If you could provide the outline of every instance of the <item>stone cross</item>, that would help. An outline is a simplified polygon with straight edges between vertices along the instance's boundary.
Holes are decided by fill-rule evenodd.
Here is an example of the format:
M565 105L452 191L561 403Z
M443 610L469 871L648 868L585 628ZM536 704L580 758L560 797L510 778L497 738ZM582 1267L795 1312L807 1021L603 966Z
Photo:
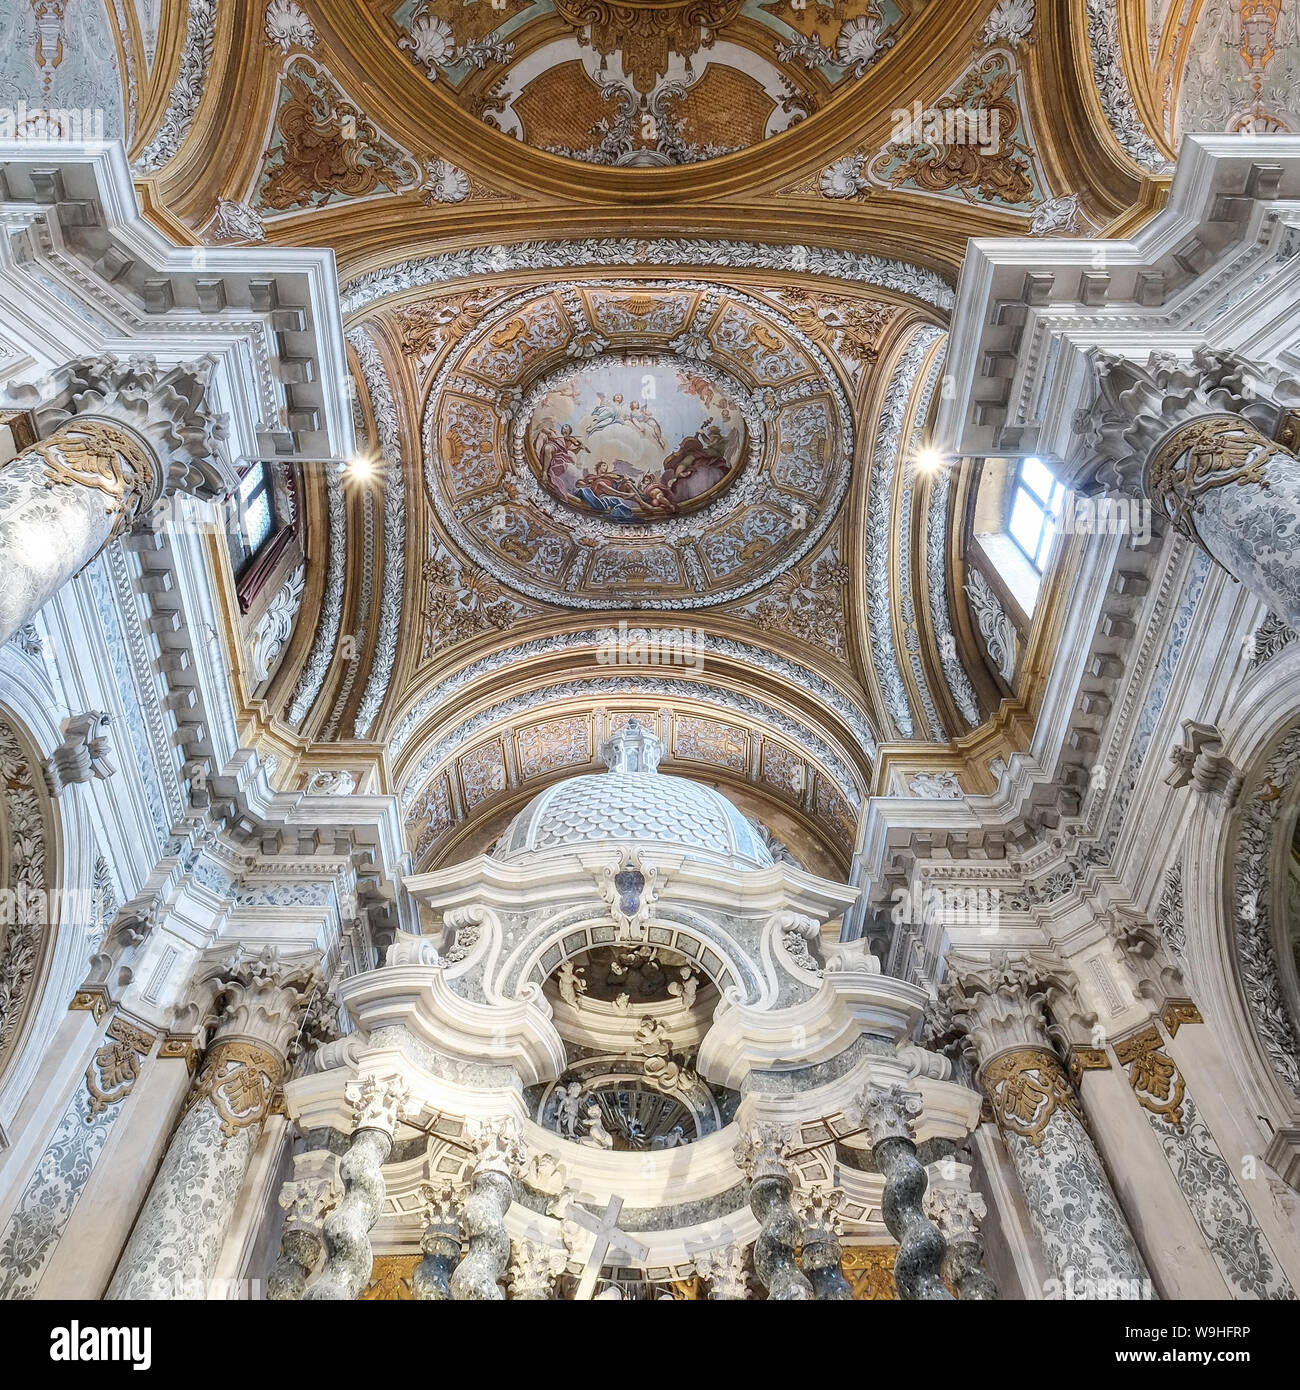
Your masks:
M596 1281L611 1248L634 1262L645 1262L649 1256L649 1249L633 1237L619 1229L617 1222L623 1198L612 1195L603 1216L597 1216L576 1205L569 1205L564 1218L593 1233L593 1241L588 1251L574 1300L589 1300L593 1298Z

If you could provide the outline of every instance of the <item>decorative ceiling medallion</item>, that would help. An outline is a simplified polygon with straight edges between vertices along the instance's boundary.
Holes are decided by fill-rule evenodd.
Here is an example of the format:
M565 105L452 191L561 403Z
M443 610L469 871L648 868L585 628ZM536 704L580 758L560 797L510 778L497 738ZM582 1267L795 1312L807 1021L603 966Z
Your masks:
M583 513L622 523L658 519L697 511L719 494L757 450L745 418L756 413L743 390L717 370L659 356L614 359L604 356L554 372L530 394L531 405L514 426L514 457L523 456L552 498Z
M460 547L500 583L528 597L569 607L696 607L742 597L801 559L825 533L847 489L853 442L850 408L831 366L809 337L763 302L710 282L563 282L515 296L485 315L434 378L424 422L425 475L434 504Z

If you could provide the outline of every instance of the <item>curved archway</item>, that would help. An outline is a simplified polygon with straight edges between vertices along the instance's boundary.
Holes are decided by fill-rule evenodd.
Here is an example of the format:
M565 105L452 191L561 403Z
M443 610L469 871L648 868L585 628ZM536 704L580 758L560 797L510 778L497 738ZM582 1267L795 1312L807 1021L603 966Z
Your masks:
M58 902L59 879L53 807L43 785L39 749L20 719L0 705L0 1098L4 1095L15 1061L34 1052L29 1044L34 1019L52 973L59 933L50 906Z
M1218 798L1200 797L1189 818L1181 859L1182 901L1166 905L1168 911L1181 912L1185 963L1203 1015L1216 1029L1235 1084L1273 1131L1295 1126L1300 1117L1300 1064L1296 1061L1300 1024L1288 1007L1283 971L1290 965L1278 956L1279 932L1285 930L1284 883L1279 881L1278 865L1288 850L1300 807L1300 720L1295 703L1296 682L1300 679L1300 651L1286 650L1244 687L1234 727L1227 732L1223 753L1244 773L1241 799L1231 811Z

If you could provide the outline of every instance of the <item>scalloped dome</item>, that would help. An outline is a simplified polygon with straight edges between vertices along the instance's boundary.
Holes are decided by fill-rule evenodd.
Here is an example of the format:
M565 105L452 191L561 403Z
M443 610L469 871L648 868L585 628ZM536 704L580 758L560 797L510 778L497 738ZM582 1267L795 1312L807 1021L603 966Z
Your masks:
M541 792L513 819L493 851L494 859L515 863L532 855L583 845L609 843L669 847L686 851L689 857L740 869L764 869L774 865L771 853L744 815L717 790L684 779L658 773L658 763L664 751L661 741L633 720L609 740L601 750L609 772L566 779Z

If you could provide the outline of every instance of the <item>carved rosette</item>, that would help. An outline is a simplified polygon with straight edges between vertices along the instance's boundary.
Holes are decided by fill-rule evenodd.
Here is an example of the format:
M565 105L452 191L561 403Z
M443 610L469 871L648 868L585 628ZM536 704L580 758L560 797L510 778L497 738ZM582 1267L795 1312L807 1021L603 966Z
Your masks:
M923 1112L922 1096L899 1086L871 1086L858 1098L857 1105L872 1138L874 1160L886 1179L881 1210L887 1228L899 1244L894 1266L895 1283L902 1300L949 1301L952 1296L944 1285L940 1273L947 1249L942 1235L925 1214L923 1203L928 1180L926 1170L917 1157L912 1133L914 1120Z
M808 1300L813 1297L813 1286L799 1269L795 1254L802 1232L800 1220L792 1201L792 1184L785 1161L794 1133L779 1125L763 1122L754 1125L744 1132L734 1151L736 1163L750 1180L750 1205L762 1228L754 1246L754 1267L760 1281L767 1287L769 1300L784 1301Z
M469 1195L462 1218L468 1249L450 1280L452 1298L458 1301L500 1301L505 1295L499 1283L510 1261L511 1246L504 1219L514 1196L514 1178L528 1155L515 1121L509 1118L495 1121L470 1121L465 1132L476 1153Z

